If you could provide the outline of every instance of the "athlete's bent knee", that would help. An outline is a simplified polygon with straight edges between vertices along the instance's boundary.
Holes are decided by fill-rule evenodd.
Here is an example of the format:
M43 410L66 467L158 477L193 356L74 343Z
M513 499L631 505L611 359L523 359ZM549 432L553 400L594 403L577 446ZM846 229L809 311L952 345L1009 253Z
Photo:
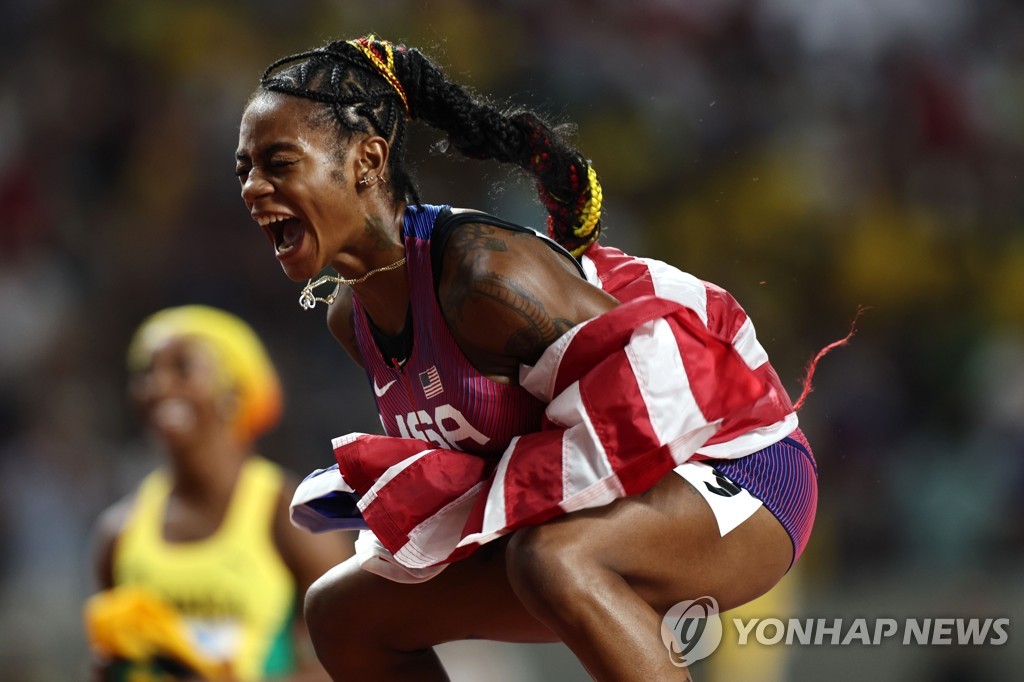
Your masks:
M334 594L337 590L336 579L327 573L315 581L307 590L304 600L304 616L307 626L312 633L327 629L336 618L332 618L339 606L338 597Z
M579 602L580 597L586 594L596 575L607 570L598 563L594 556L560 529L556 529L541 525L515 532L506 550L506 565L509 581L517 596L532 613L543 618L547 612L563 612Z
M315 648L319 653L328 646L336 655L340 654L348 643L365 642L375 636L374 619L368 615L373 613L372 605L367 603L367 592L357 586L358 565L345 562L327 572L312 584L307 591L304 601L304 618ZM359 628L352 628L353 614L359 614Z

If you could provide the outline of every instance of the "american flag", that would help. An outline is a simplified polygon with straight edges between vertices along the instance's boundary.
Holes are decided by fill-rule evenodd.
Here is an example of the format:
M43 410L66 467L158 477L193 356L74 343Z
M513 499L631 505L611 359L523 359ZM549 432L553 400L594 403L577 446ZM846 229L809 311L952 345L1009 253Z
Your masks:
M749 368L730 342L710 334L693 311L663 299L645 298L623 305L570 331L555 343L521 382L525 388L549 403L542 430L513 438L496 468L474 454L437 448L420 440L353 433L333 441L340 472L347 486L361 495L357 505L363 519L398 564L416 570L456 560L483 544L520 527L537 524L562 513L606 504L619 497L646 491L668 472L707 446L746 445L734 457L778 440L797 427L791 404L774 380Z
M569 331L551 345L533 368L521 373L520 385L547 404L541 430L513 438L497 464L471 453L438 448L421 440L354 433L333 440L337 467L331 487L359 498L354 511L349 504L342 516L361 516L385 561L365 563L364 568L382 564L404 572L405 577L383 576L402 581L468 555L478 546L520 528L541 523L560 514L607 504L615 499L645 491L669 471L692 458L736 459L778 441L798 427L796 414L745 313L728 293L657 261L633 259L610 248L594 246L584 259L584 267L596 265L603 287L625 303ZM300 499L298 490L292 508L293 521L315 532L351 526L358 518L335 518L323 512L323 490ZM426 391L431 370L419 375Z
M443 393L443 387L436 366L432 366L427 370L418 375L426 398L431 399Z

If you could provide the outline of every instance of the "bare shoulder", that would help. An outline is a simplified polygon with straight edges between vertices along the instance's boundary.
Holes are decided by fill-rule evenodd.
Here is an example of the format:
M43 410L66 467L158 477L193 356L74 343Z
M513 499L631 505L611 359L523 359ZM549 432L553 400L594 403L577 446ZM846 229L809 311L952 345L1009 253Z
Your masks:
M102 540L112 541L116 539L124 529L135 502L137 492L133 492L102 511L97 519L94 529L94 534L98 542Z
M328 328L338 343L342 346L357 365L362 366L362 359L359 352L355 334L354 321L353 293L350 287L340 287L336 299L328 308L327 317Z
M470 362L484 374L515 379L520 363L533 364L548 345L570 328L617 305L615 300L583 279L570 259L554 250L535 234L515 231L484 223L467 222L454 227L444 250L438 290L439 303L453 335Z
M98 585L101 589L107 589L113 586L113 573L114 553L117 541L124 529L134 504L136 492L129 495L109 507L101 513L95 524L93 534L93 561L95 568Z

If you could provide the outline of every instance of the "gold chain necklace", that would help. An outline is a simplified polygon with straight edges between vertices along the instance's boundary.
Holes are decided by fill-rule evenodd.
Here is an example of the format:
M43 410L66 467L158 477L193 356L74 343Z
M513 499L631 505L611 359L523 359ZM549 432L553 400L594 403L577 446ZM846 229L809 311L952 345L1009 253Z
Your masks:
M406 262L406 258L404 257L394 263L374 269L355 279L350 279L329 275L322 276L314 281L310 280L300 293L299 306L306 310L313 309L318 301L328 305L332 304L336 298L341 285L351 286L362 283L374 275L383 272L394 270L403 266ZM313 290L326 283L335 283L336 287L333 292L324 298L316 297Z

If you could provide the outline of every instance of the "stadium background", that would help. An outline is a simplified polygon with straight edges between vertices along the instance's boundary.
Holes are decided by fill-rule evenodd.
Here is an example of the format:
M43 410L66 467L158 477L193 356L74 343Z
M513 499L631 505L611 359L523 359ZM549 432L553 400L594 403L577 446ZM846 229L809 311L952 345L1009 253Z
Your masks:
M605 186L607 239L639 254L656 256L730 289L750 312L778 371L795 395L805 362L816 349L845 333L858 305L869 306L852 345L823 361L801 419L820 459L821 495L816 531L792 585L799 599L792 616L846 617L1011 616L1010 644L996 649L956 647L801 647L788 650L787 679L985 680L1010 678L1024 661L1017 641L1024 601L1024 87L1024 4L994 0L715 0L561 1L378 0L374 2L8 0L0 24L0 604L0 677L13 682L79 679L85 657L79 610L92 585L88 538L98 510L128 491L155 458L126 407L123 356L130 332L143 316L163 306L197 301L225 307L250 320L266 340L285 380L287 418L259 449L301 473L330 460L329 438L377 425L364 378L332 343L319 312L303 312L258 229L245 213L232 172L239 114L265 64L327 40L372 32L425 49L456 77L500 101L511 98L579 124L578 143L593 160ZM530 186L496 165L454 159L431 151L438 134L422 129L412 148L424 200L477 207L537 226L544 218ZM540 647L517 659L522 679L561 668L566 681L579 674L558 648Z

